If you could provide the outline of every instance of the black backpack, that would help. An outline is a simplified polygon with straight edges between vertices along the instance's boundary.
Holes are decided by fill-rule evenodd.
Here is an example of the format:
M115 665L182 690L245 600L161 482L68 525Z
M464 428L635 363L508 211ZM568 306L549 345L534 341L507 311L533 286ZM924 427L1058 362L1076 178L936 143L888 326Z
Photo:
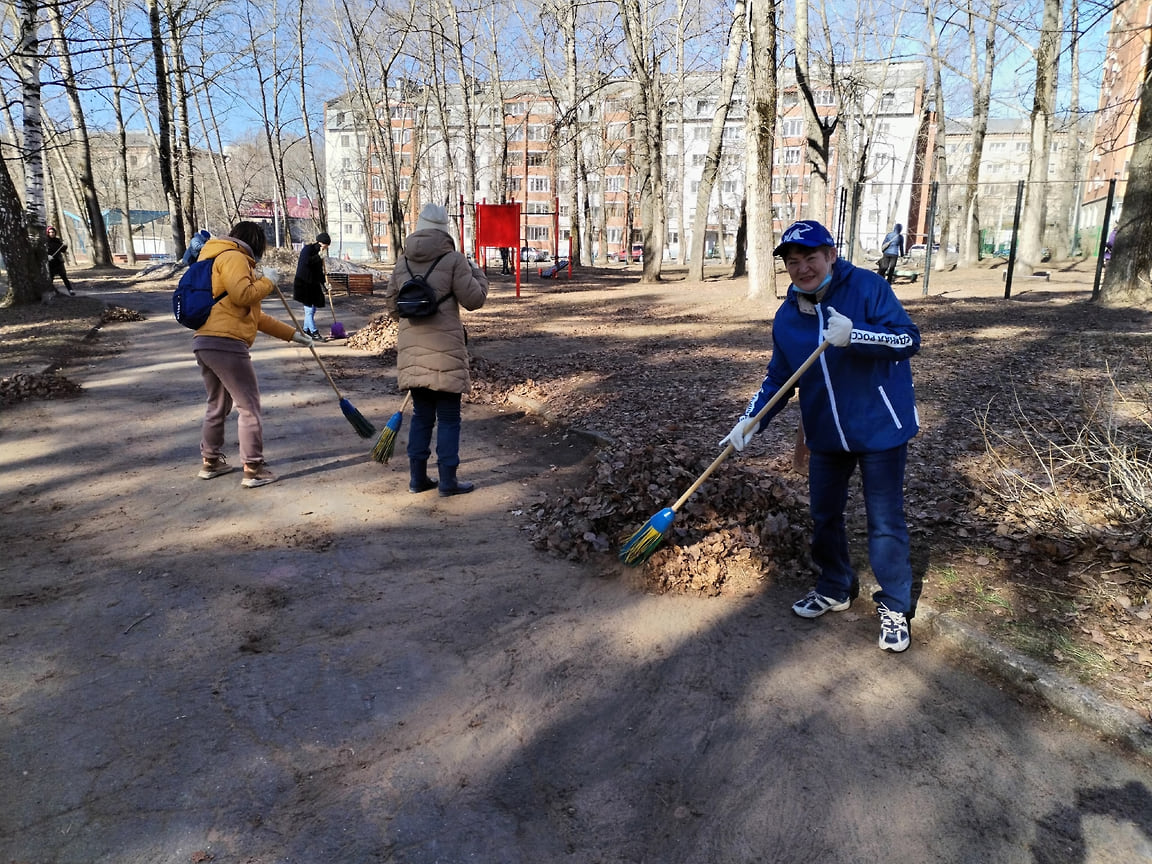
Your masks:
M402 318L416 319L428 317L436 313L440 304L452 295L451 291L443 297L437 299L432 287L426 280L447 252L436 259L423 275L413 274L406 258L405 265L410 277L401 287L398 293L396 303L398 316Z

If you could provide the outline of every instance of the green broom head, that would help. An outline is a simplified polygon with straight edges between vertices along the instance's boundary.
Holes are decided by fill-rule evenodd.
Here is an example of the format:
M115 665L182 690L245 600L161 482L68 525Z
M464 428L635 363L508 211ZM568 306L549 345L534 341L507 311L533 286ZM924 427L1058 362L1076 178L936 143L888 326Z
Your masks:
M665 535L675 518L675 510L666 508L653 516L625 542L620 551L618 557L625 564L631 566L639 565L648 559L662 543Z
M377 433L375 428L346 398L340 398L340 404L341 410L345 417L351 424L357 433L362 438L368 438L372 437Z
M403 418L403 413L398 411L390 418L373 447L372 454L375 461L383 464L389 462L394 452L396 442Z

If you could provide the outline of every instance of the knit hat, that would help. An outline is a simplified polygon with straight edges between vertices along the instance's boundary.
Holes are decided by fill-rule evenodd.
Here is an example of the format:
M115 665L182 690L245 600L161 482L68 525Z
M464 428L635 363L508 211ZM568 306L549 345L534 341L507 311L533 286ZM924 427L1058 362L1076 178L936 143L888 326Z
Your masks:
M782 235L780 244L774 250L774 256L782 256L789 245L796 245L809 248L817 248L823 246L835 247L835 241L826 227L814 220L801 220L792 224Z
M331 245L331 239L328 233L322 232L316 235L316 242L322 245L329 246Z
M435 204L428 204L421 211L415 227L416 231L431 229L439 230L445 233L449 233L449 218L445 208Z

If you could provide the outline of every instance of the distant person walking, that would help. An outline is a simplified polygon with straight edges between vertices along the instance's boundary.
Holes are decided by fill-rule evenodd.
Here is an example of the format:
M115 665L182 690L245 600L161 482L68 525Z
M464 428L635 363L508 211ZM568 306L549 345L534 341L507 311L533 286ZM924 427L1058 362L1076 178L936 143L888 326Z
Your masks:
M419 493L437 488L442 497L472 492L474 484L457 480L462 394L470 389L467 339L459 310L477 310L485 303L490 284L482 271L455 248L445 208L431 203L420 212L415 231L405 239L404 252L396 262L384 297L391 313L398 317L397 299L402 286L415 275L425 276L440 304L433 315L423 318L400 318L397 339L397 386L412 393L413 413L407 447L410 469L410 492ZM430 479L427 472L434 426L436 430L436 448L439 483Z
M897 260L905 255L905 245L901 223L896 223L892 231L885 235L881 245L882 258L880 260L878 269L881 276L885 278L888 283L892 285L896 272Z
M211 236L209 231L203 229L194 234L181 260L182 265L186 267L197 261L200 253L207 241Z
M317 308L324 308L326 304L325 297L326 276L324 259L331 242L329 234L322 232L317 235L315 243L304 245L301 250L293 284L293 298L303 304L305 313L303 328L305 333L314 340L322 338L315 325L315 312Z
M50 278L59 276L63 283L69 295L76 295L66 271L65 262L65 257L68 247L57 234L56 229L52 226L46 226L46 243L48 255L48 267Z

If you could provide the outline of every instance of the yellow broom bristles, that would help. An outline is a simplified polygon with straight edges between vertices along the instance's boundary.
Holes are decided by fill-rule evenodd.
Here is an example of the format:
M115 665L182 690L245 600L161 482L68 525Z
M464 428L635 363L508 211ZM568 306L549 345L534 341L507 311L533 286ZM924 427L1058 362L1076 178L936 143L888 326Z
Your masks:
M372 456L374 460L380 463L388 463L394 453L398 430L386 427L381 433L372 450Z
M643 527L633 534L623 546L619 554L619 558L624 564L635 565L643 562L657 549L664 539L664 534L648 522Z

